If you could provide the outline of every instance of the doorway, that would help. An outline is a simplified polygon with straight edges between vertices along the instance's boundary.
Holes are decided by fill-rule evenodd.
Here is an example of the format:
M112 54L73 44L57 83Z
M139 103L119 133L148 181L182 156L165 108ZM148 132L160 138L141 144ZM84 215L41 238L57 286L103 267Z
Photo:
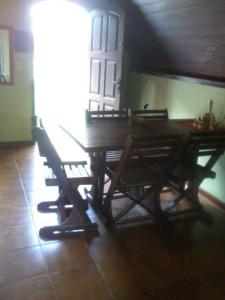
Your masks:
M75 120L78 124L84 116L84 110L88 104L88 66L89 62L88 53L89 23L89 15L83 8L72 2L65 0L44 0L33 5L32 10L32 28L34 40L34 75L35 97L35 114L48 121L60 123L69 126L69 123L73 122L73 127Z

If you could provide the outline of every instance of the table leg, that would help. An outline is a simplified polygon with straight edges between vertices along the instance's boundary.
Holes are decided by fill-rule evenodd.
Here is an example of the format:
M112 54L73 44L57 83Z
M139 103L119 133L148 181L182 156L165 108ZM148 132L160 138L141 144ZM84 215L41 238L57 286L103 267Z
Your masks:
M98 188L97 186L98 191L96 195L97 196L96 200L96 204L100 210L100 208L102 203L104 191L104 183L105 175L106 157L106 152L104 151L99 151L96 156L97 156L97 163L96 161L97 167L97 178L98 178L97 182Z
M97 181L95 187L92 191L93 201L94 206L95 206L100 209L103 197L104 189L105 168L106 161L106 152L104 151L100 151L93 153L91 157L92 157L91 162L91 168L94 174L94 175L97 179Z

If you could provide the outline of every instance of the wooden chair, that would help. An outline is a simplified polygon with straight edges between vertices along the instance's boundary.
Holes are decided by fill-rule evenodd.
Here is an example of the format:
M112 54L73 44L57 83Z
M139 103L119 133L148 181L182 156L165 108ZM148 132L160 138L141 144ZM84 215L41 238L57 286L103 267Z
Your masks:
M39 148L41 155L46 157L47 161L47 165L54 173L57 183L60 187L60 193L58 198L56 201L44 202L39 203L38 208L39 212L58 212L60 225L42 227L39 232L40 236L50 238L55 236L59 233L67 233L76 231L97 230L97 225L91 222L85 210L87 208L86 205L78 190L79 185L83 184L84 185L93 183L94 178L88 177L83 177L73 178L73 181L68 179L65 170L66 163L62 163L60 158L50 140L45 130L39 127L34 127L32 131Z
M103 110L89 111L90 122L91 121L95 121L95 120L99 121L109 119L127 119L128 117L128 113L127 109L120 110L116 110L112 109L113 110Z
M132 221L142 221L153 217L158 221L163 215L159 202L160 193L164 187L169 185L168 179L165 175L172 167L180 157L182 152L182 148L181 136L177 135L168 135L163 137L137 138L133 136L128 136L121 159L115 168L113 168L109 165L106 170L107 175L111 178L111 184L107 194L103 202L102 207L103 212L106 218L106 222L108 225L117 224L121 224ZM112 202L121 200L113 200L116 192L122 193L126 197L130 199L129 203L118 212L113 211L113 207ZM123 219L123 217L129 213L137 204L147 213L147 215Z
M127 120L128 118L128 111L125 107L123 110L103 110L91 111L89 112L90 116L90 121L100 121L100 122L104 120ZM107 151L106 154L106 163L114 163L118 162L122 154L122 148L121 150L117 150ZM95 156L94 152L91 156L91 160L94 161L95 157ZM108 182L108 180L105 181Z
M178 204L181 200L186 199L193 205L194 211L201 214L202 212L202 207L200 203L198 195L200 186L202 182L206 179L212 179L216 177L216 173L212 169L215 164L221 155L223 155L225 151L225 131L215 131L211 132L195 132L191 134L191 138L188 144L185 152L183 161L174 167L173 171L170 175L171 183L173 184L173 188L179 193L178 197L175 200L173 205L167 209L168 213L169 211L174 206ZM203 165L199 165L199 159L204 156L206 160Z
M168 113L167 109L146 109L144 110L134 110L132 113L133 115L141 117L147 120L168 120Z

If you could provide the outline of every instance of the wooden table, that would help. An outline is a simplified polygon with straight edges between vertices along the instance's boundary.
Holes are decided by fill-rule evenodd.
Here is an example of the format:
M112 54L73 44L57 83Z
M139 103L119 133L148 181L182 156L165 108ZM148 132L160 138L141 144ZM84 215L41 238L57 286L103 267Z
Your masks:
M104 175L106 159L106 151L112 150L123 149L125 141L128 135L151 137L158 136L165 136L169 134L181 134L188 137L190 132L190 128L188 128L176 121L169 120L151 121L147 121L142 124L134 124L129 121L123 120L109 120L100 120L87 123L80 127L77 126L69 129L63 128L82 148L86 152L95 157L95 164L93 170L97 178L97 185L95 189L94 202L99 207L102 200L104 185Z

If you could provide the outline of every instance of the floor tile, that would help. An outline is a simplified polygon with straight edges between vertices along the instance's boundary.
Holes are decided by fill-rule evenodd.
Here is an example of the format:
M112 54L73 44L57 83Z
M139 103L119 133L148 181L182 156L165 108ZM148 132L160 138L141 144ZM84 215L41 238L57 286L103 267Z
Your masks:
M205 248L201 247L203 248L193 249L193 250L180 253L177 255L181 258L184 268L189 271L192 275L192 278L195 278L200 279L200 278L204 279L208 276L214 276L219 275L224 278L225 278L225 254L224 250L225 248L213 248L215 247L207 248L209 247Z
M138 256L141 261L149 268L154 275L162 285L170 284L177 281L182 280L186 280L191 279L193 275L191 271L188 267L183 261L177 254L172 252L167 249L164 249L156 251L146 251L146 249L140 249Z
M6 206L0 208L0 225L15 225L28 224L32 223L32 218L29 210L28 207L24 206L19 207L6 207Z
M46 245L42 245L41 247L48 267L48 271L51 273L55 272L59 272L72 270L92 264L93 262L83 241L78 237L72 240L64 241L60 243L54 243Z
M6 193L10 191L10 193L22 193L23 191L23 189L21 183L19 179L18 180L16 179L5 179L7 180L2 180L1 182L0 189L0 193Z
M161 230L156 226L152 224L146 224L144 225L135 226L127 228L122 228L120 231L121 233L124 237L125 242L129 248L134 250L134 252L138 251L141 249L150 249L153 251L155 251L163 249L170 249L172 245L172 239L171 237L172 233L170 233L164 229ZM146 237L147 234L147 239Z
M33 225L31 224L25 224L27 225L6 226L0 226L0 252L5 251L19 249L38 245L40 243L39 242L36 231Z
M0 207L6 206L7 207L27 206L27 202L23 190L22 192L12 193L11 191L7 191L7 193L0 193Z
M45 172L45 168L48 168L46 167L45 167L41 164L37 163L39 164L33 164L30 166L26 166L22 168L19 167L19 173L22 180L23 181L28 182L32 180L43 180L44 178Z
M201 281L196 280L194 281L190 281L180 282L171 286L169 286L165 288L165 292L169 297L172 300L191 300L189 299L196 300L210 300L208 299L216 300L220 300L225 299L225 289L224 278L220 278L214 279L209 278L201 282Z
M17 281L7 284L0 285L0 300L55 300L54 292L49 279L47 276L42 276L38 277L33 277Z
M13 173L13 174L17 173L17 168L15 163L13 159L7 160L8 159L4 160L1 160L0 158L0 173L1 175L6 174Z
M19 180L19 175L16 169L14 170L7 170L1 169L0 171L0 179L1 181L6 180L8 181L13 180ZM1 165L0 167L1 168Z
M88 243L88 247L94 259L97 263L102 263L110 261L123 261L125 257L126 258L130 257L131 255L130 251L126 246L123 240L119 238L115 237L105 236L100 236L89 241Z
M138 259L132 252L132 248L128 248L122 237L118 237L102 236L102 237L94 239L87 244L94 260L99 266L104 277L106 281L112 290L114 294L118 297L122 295L127 291L131 290L132 287L135 290L141 291L143 289L155 288L159 285L158 281L151 271L151 270L145 267L145 263Z
M46 267L40 247L32 247L28 248L6 252L2 252L0 256L0 271L1 269L0 278L0 283L9 282L15 280L21 279L26 277L38 275L47 273Z
M114 295L119 298L123 295L128 291L133 290L137 292L143 291L143 290L147 292L152 289L159 287L159 282L153 274L150 269L148 269L145 265L140 263L140 262L129 259L124 258L123 261L110 261L102 263L99 264L100 269L104 278L111 289Z
M44 178L40 177L32 179L23 179L22 182L24 190L27 191L33 190L37 189L46 188Z
M68 272L64 273L54 274L51 275L56 293L56 299L59 300L85 300L83 299L90 300L114 300L113 296L107 288L98 271L95 266L88 266L90 267L83 268Z
M171 298L169 298L163 288L151 289L135 289L131 288L131 289L121 291L120 294L121 295L116 295L116 299L119 300L151 300L149 299L156 300L171 300Z
M48 188L44 190L42 189L38 190L34 190L28 191L26 193L27 203L30 205L36 205L41 202L48 201L53 201L57 199L59 192L58 193L58 188L52 187L48 187Z

